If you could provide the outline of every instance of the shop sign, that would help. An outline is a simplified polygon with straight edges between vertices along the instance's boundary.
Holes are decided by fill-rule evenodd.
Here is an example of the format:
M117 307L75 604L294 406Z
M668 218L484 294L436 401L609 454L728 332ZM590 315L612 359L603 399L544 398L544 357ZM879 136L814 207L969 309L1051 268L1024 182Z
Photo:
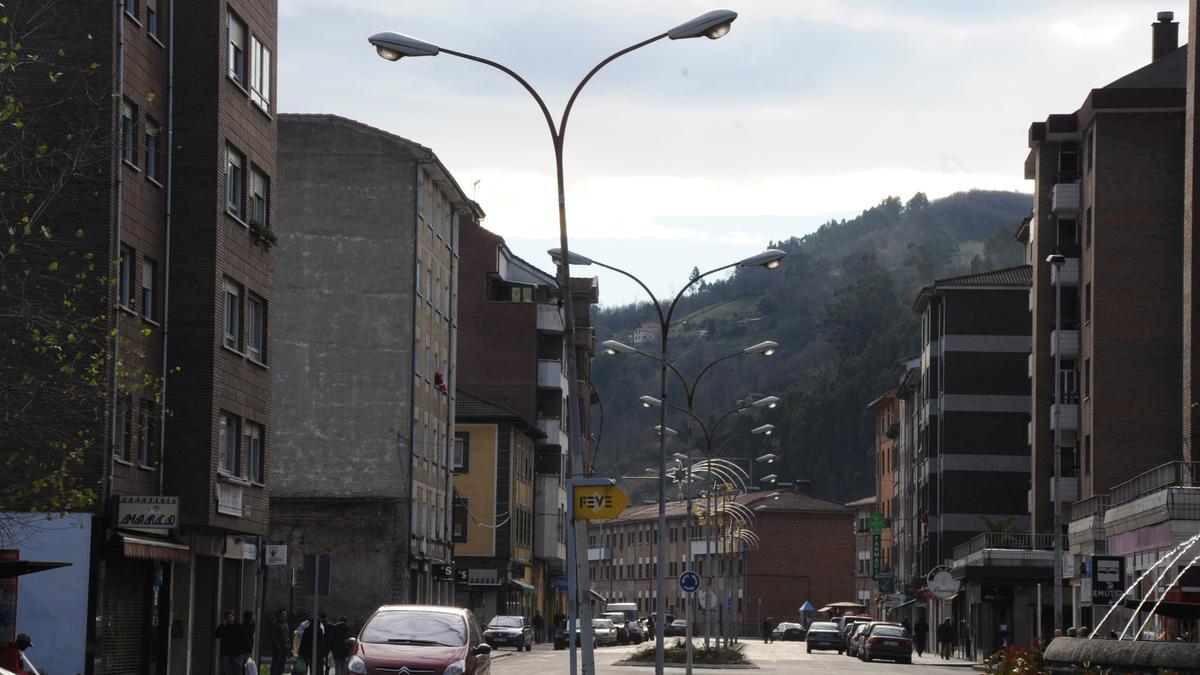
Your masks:
M126 495L117 497L117 527L131 529L168 530L176 527L178 520L178 496L140 496Z
M960 582L954 578L950 572L943 570L933 574L929 582L929 591L936 597L942 599L947 599L957 593L960 587Z
M454 581L455 577L455 569L453 565L445 564L434 564L432 567L432 576L435 581L440 581L447 582Z
M1124 592L1124 565L1125 561L1123 557L1115 556L1093 556L1092 561L1092 579L1091 598L1094 605L1109 606L1118 600Z

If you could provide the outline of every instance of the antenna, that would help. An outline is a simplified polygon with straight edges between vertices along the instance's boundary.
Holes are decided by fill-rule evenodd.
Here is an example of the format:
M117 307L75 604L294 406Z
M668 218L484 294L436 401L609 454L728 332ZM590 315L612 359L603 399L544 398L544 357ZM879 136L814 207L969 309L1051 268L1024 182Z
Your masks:
M472 201L476 201L477 190L481 179L475 179L472 184Z

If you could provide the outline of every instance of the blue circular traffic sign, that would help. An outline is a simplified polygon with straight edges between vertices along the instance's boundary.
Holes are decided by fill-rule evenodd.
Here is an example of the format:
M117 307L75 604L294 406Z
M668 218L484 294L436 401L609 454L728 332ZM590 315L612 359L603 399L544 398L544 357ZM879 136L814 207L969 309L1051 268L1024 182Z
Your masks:
M678 579L680 588L685 592L695 592L700 586L700 577L696 572L689 570L682 573Z

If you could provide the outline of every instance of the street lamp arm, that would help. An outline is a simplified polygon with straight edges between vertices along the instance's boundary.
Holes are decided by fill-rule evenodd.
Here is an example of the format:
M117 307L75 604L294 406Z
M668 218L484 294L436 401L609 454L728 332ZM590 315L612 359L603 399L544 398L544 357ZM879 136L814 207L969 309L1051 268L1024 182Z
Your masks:
M572 93L565 107L557 134L559 139L565 138L565 134L570 113L577 98L590 79L609 63L628 53L667 37L669 33L663 33L625 48L605 58L587 73L578 84Z
M700 274L688 281L675 296L669 306L664 323L664 325L669 325L670 322L678 303L689 289L698 282L711 275L740 265L740 261L716 268Z
M662 310L661 304L656 296L641 279L629 272L620 268L595 260L590 260L590 264L618 273L632 280L645 291L657 313L661 329L665 332L668 325Z
M685 390L689 404L691 404L700 383L704 376L710 372L715 366L722 362L733 358L745 354L745 350L739 350L739 351L723 356L709 363L703 367L692 381L690 388L685 384Z
M546 104L538 92L523 78L513 70L497 62L467 53L444 48L440 48L440 52L487 65L503 72L518 82L534 99L541 111L548 125L549 131L556 148L560 146L561 140L560 133L556 127L552 116Z

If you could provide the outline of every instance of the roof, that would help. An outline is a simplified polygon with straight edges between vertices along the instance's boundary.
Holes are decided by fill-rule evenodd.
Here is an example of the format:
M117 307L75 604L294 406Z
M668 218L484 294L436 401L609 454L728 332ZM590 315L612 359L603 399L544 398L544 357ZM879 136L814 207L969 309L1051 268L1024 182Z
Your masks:
M934 280L933 284L922 288L914 304L914 310L923 311L925 306L932 295L945 288L1029 288L1032 282L1032 268L1029 264L1014 267Z
M1127 89L1186 88L1187 80L1187 44L1162 56L1148 65L1133 71L1105 86L1104 89L1114 89L1123 88Z
M764 505L763 511L784 512L806 512L849 513L845 506L840 503L793 489L784 488L779 490L737 494L735 502L751 508ZM628 507L613 522L642 521L656 519L658 515L658 503ZM678 518L686 514L686 501L674 500L666 504L666 518ZM778 498L771 496L778 493ZM696 499L697 504L703 500Z
M875 495L871 495L845 504L846 507L851 508L856 508L866 506L872 506L877 504L877 499Z
M525 419L518 411L475 395L461 389L456 389L456 395L455 416L456 420L478 419L483 420L492 420L501 419L514 421L523 430L529 432L535 438L543 438L547 435Z

